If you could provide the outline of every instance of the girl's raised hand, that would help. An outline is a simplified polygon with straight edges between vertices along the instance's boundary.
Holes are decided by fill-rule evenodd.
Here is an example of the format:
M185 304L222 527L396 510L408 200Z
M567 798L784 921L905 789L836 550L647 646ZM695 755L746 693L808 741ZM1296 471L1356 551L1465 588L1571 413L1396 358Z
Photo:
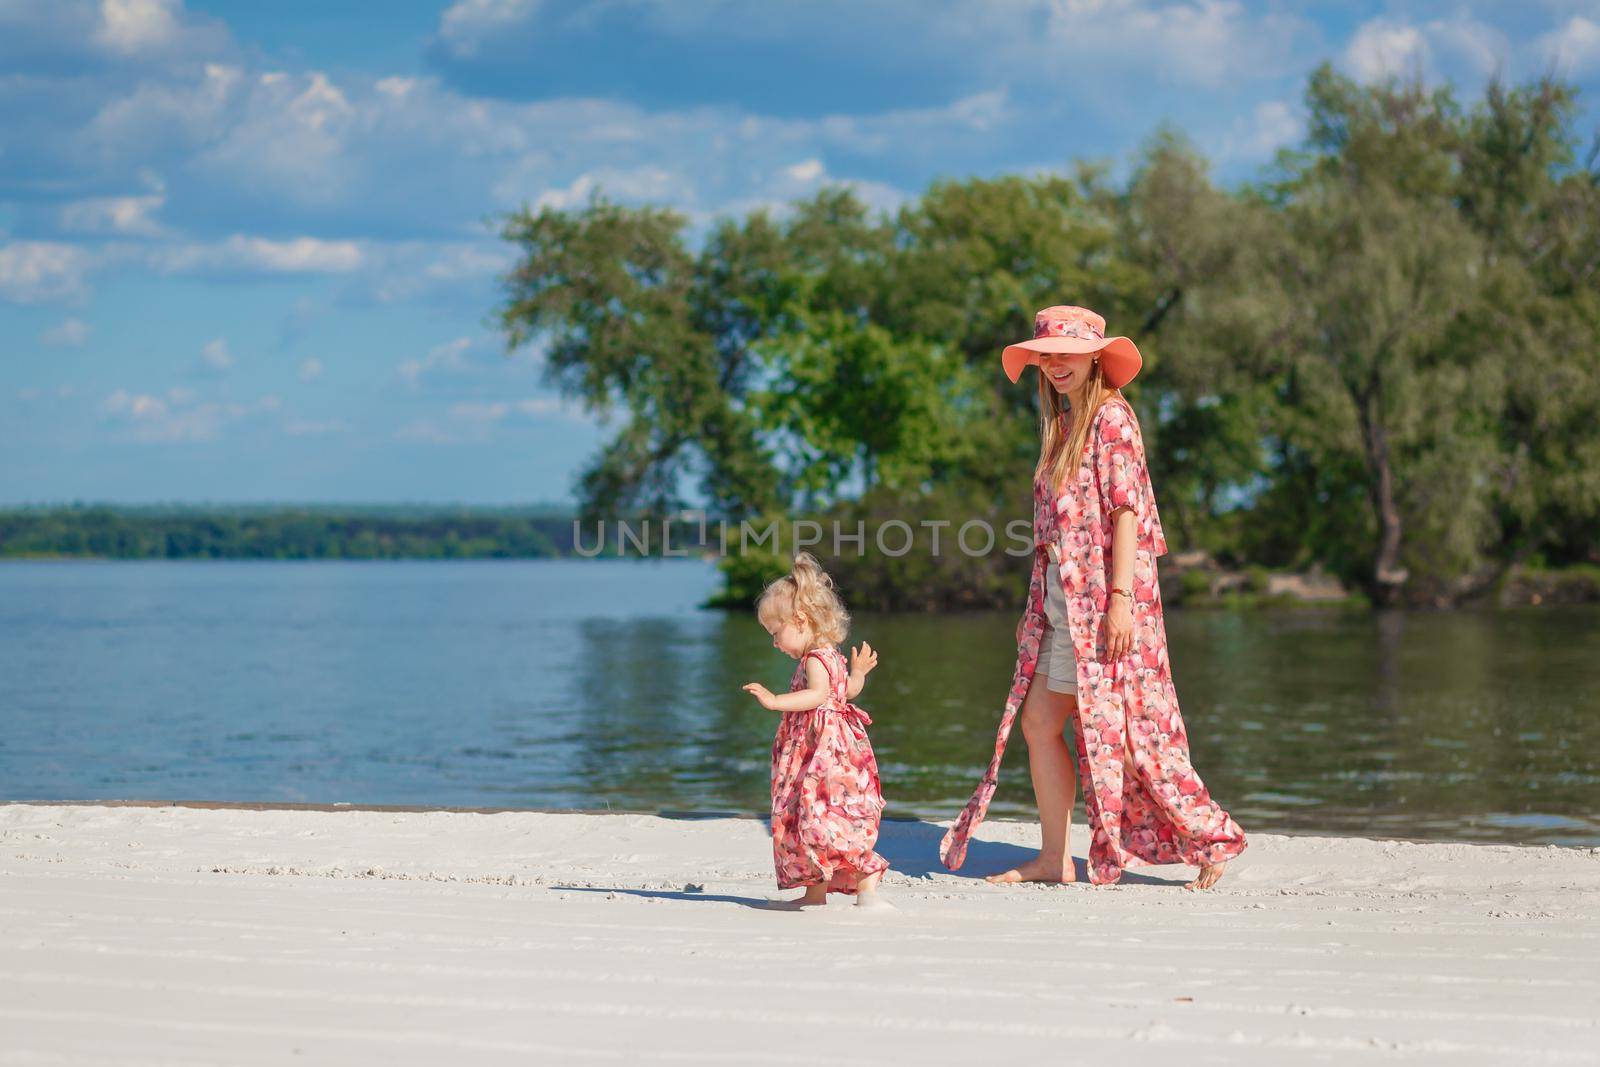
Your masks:
M752 695L766 710L774 710L774 704L775 698L771 691L759 683L752 682L745 685L741 688Z
M859 647L852 647L850 663L851 673L863 677L877 666L878 660L877 652L864 640Z

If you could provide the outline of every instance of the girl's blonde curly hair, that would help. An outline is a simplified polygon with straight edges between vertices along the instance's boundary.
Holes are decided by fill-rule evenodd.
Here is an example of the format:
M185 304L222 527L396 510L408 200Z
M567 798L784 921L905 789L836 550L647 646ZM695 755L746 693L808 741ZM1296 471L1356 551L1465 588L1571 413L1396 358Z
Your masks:
M830 577L810 553L802 551L795 558L790 573L770 583L759 597L756 606L758 618L763 624L771 627L794 621L799 612L805 615L815 643L842 644L848 633L850 616Z

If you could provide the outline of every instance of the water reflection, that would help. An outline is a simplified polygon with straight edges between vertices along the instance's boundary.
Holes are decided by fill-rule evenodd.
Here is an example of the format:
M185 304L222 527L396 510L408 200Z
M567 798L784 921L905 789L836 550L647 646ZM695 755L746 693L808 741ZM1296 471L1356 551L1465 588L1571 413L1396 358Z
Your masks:
M739 690L750 679L785 690L794 667L752 618L695 609L716 580L702 563L13 564L0 568L0 788L8 798L193 798L577 808L763 810L775 718ZM1600 610L1569 608L1503 612L1172 614L1168 620L1175 674L1197 764L1217 796L1249 830L1600 844L1600 726L1593 686L1600 649ZM939 616L861 614L852 637L878 646L883 662L864 692L892 815L949 818L960 809L986 761L1014 659L1014 612ZM1032 813L1021 736L1009 752L993 811L1000 816Z

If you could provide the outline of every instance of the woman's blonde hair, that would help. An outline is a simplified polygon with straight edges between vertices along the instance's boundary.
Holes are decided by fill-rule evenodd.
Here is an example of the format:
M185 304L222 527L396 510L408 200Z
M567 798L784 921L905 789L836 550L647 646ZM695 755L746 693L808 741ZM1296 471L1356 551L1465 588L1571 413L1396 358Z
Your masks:
M830 577L810 553L802 551L796 556L790 573L770 583L758 599L756 607L758 617L764 625L779 625L793 621L799 613L804 613L815 643L842 644L848 632L850 617Z
M1058 491L1068 476L1074 473L1081 462L1094 416L1102 404L1113 398L1121 399L1120 390L1111 388L1106 382L1100 361L1096 358L1092 363L1081 401L1082 412L1071 410L1064 395L1058 392L1041 367L1039 377L1041 451L1035 474L1036 478L1044 477L1046 486L1053 492ZM1072 417L1067 429L1063 428L1063 412L1070 410Z

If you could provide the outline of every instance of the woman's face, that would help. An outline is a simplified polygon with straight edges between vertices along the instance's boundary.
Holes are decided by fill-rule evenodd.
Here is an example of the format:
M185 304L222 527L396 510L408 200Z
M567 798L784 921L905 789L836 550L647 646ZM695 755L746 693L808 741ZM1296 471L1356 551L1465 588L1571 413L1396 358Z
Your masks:
M1078 394L1083 388L1089 376L1094 357L1089 354L1065 354L1053 353L1040 355L1040 368L1057 392L1069 396Z

